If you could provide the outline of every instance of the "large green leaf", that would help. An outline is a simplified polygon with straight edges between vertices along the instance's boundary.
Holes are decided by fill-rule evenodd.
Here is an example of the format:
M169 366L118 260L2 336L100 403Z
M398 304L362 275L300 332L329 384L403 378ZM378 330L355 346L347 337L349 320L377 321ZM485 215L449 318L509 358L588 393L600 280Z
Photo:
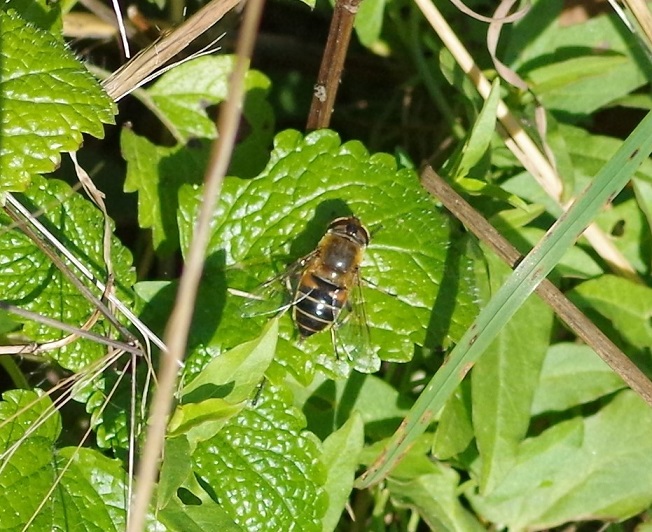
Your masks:
M199 443L193 457L194 470L213 498L224 508L234 521L248 531L283 530L321 530L321 520L327 508L327 498L322 487L326 479L325 471L319 460L320 453L318 440L311 433L303 431L305 420L301 412L292 406L291 394L284 388L267 385L255 406L250 406L226 424L222 430L209 440Z
M29 530L54 530L123 531L126 525L126 509L128 502L127 476L120 463L90 449L68 448L57 450L55 444L61 430L60 416L49 399L32 392L11 391L4 394L0 407L0 440L3 453L0 465L0 531L21 531L30 521ZM10 444L17 441L21 444L12 452L8 452ZM33 431L40 419L45 419L45 423Z
M104 136L103 123L112 123L116 109L114 103L102 90L97 82L57 37L25 22L15 11L0 11L0 38L2 45L0 52L0 96L3 108L0 117L2 143L0 147L0 189L16 191L26 188L32 174L51 172L59 165L61 151L76 151L82 143L82 133L88 133L100 138Z
M362 266L363 288L373 348L381 360L406 361L412 357L414 345L434 347L459 337L474 308L465 259L457 249L449 245L451 234L447 219L439 213L411 170L397 168L394 158L386 154L369 155L359 142L342 143L334 132L322 130L303 137L293 130L278 134L269 165L258 177L250 180L228 178L223 186L208 252L212 263L221 264L231 287L247 291L283 270L285 266L313 250L330 222L336 217L354 214L371 230L372 238ZM349 361L336 359L329 334L317 334L298 344L288 312L282 319L278 352L275 361L289 368L300 381L309 382L316 364L333 375L347 375L350 366L368 372L378 369L379 359L374 357ZM239 308L247 299L226 296L226 305L219 316L220 325L210 345L237 344L255 331L254 320L242 320ZM180 192L180 235L185 250L192 235L203 190L185 185ZM218 284L219 269L204 276L205 286ZM221 300L215 288L211 288L215 307ZM216 321L216 309L206 319ZM447 290L438 291L444 283Z
M568 248L572 246L606 202L619 193L652 150L652 114L648 114L639 124L609 162L604 166L591 183L556 223L549 230L545 237L518 265L512 274L481 311L475 321L452 351L446 364L441 367L425 388L405 419L375 463L357 482L357 486L364 487L377 482L388 473L407 447L426 430L435 414L440 410L466 373L478 359L505 324L516 312L543 279L555 266Z
M34 242L21 231L6 214L0 212L0 265L0 290L3 300L27 310L79 327L86 322L95 309L64 276ZM104 265L103 242L104 218L97 208L72 190L69 185L57 180L47 180L34 175L33 184L24 194L17 194L16 198L32 212L43 208L45 212L39 220L99 279L107 279L107 273ZM49 354L62 366L77 372L106 353L106 347L87 340L78 340L53 351ZM114 237L111 242L112 261L115 274L115 293L127 305L132 299L130 287L135 280L131 253ZM24 321L22 334L31 340L40 342L58 340L69 333L30 321ZM111 325L101 318L91 330L102 335L114 336ZM91 291L100 297L94 286Z
M568 521L587 520L621 520L645 510L652 502L652 412L646 404L631 391L625 391L593 417L574 419L554 426L535 438L528 439L521 444L516 465L493 491L483 496L467 492L475 509L487 520L503 524L514 530L552 528Z

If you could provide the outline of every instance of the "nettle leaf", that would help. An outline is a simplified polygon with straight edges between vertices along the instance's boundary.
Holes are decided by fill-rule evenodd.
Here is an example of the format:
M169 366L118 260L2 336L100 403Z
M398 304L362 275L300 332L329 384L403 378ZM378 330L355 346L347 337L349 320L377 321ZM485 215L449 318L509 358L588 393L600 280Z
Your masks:
M76 326L84 325L95 309L64 276L34 242L21 231L6 214L0 212L0 223L2 227L0 234L0 291L4 301L30 311ZM99 279L106 279L103 252L103 238L104 217L94 205L77 194L64 182L52 179L47 181L39 176L34 176L33 185L23 194L16 194L16 198L32 212L45 209L39 220ZM106 347L87 340L78 340L49 353L62 367L77 372L106 353ZM112 260L115 274L115 294L128 305L132 298L129 288L135 280L131 253L114 237L111 243ZM57 340L68 334L61 331L32 321L25 321L21 333L32 341L42 342ZM95 333L112 336L111 326L101 317L92 329Z
M245 409L210 440L199 443L193 457L195 473L211 495L243 529L250 531L267 530L321 530L321 520L328 506L327 497L323 488L326 478L325 470L319 460L320 442L311 433L304 431L305 419L299 410L292 406L292 395L284 388L267 384L256 405Z
M652 412L643 400L630 391L623 391L609 404L592 417L578 418L555 425L538 436L524 441L520 446L517 462L496 489L484 496L467 491L474 508L483 518L515 530L540 530L579 520L622 520L644 511L652 502Z
M103 123L113 123L116 106L102 90L98 83L58 38L27 23L13 11L0 11L0 39L3 45L0 51L0 96L3 106L1 121L0 173L2 177L0 188L13 191L24 190L33 174L52 172L59 164L61 151L76 151L82 143L82 133L87 133L100 138L104 137Z
M0 440L4 452L0 470L0 529L5 530L22 530L29 524L29 530L82 530L111 532L124 530L126 525L126 508L128 503L127 475L118 461L108 459L98 452L84 448L74 448L56 449L55 444L61 430L61 419L48 397L32 392L14 390L3 394L4 401L0 403ZM37 426L40 419L45 419L45 423L31 433L30 429ZM20 441L14 452L10 449L10 443ZM50 494L53 486L62 473L59 482ZM42 416L47 411L49 416Z
M257 319L242 319L240 308L248 299L218 292L220 270L231 287L247 291L282 271L285 267L313 250L333 218L354 214L370 229L372 236L361 270L368 322L371 328L371 342L379 359L402 362L411 359L416 344L434 347L459 337L475 311L467 261L456 248L450 247L451 231L447 218L440 213L411 170L397 168L394 158L386 154L370 155L359 142L342 143L333 131L321 130L304 137L294 130L278 134L269 165L258 177L248 180L228 177L223 186L208 252L213 264L224 265L204 277L205 292L212 291L213 308L205 308L205 327L219 323L217 331L208 343L214 350L217 345L235 345L255 334ZM332 376L346 376L352 367L363 372L375 371L380 363L376 356L350 361L336 358L329 333L317 334L299 343L290 316L288 312L281 318L279 344L275 361L290 370L300 382L309 383L316 365ZM182 246L185 250L192 235L202 191L199 187L186 186L181 190L179 222ZM216 310L221 300L225 301L223 311ZM438 292L441 284L446 284L446 291Z
M186 142L193 138L214 139L217 135L214 113L210 113L210 106L215 106L226 99L228 92L228 83L235 64L235 55L211 55L194 59L179 65L165 74L147 91L158 108L174 126ZM251 128L244 142L239 144L239 150L246 150L246 145L257 149L263 165L267 156L265 149L271 140L274 124L273 110L266 99L271 84L269 79L259 71L249 70L245 77L245 102L243 108L243 118Z
M206 56L184 63L165 74L147 91L158 112L180 143L172 147L158 146L126 129L122 131L121 146L123 156L127 162L127 177L125 183L125 192L139 192L139 223L141 227L152 229L154 244L158 252L165 255L178 250L178 232L176 218L179 188L185 183L201 183L208 160L211 140L216 137L215 113L212 109L226 98L229 79L234 66L234 56ZM274 114L266 98L271 83L261 72L249 70L245 78L245 97L241 130L230 164L230 173L244 177L251 177L261 171L267 162L274 129Z

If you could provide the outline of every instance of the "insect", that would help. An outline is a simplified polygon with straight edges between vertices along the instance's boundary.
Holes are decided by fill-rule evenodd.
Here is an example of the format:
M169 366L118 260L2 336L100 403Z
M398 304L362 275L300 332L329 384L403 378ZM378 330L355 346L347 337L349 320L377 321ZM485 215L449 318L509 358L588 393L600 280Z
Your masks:
M252 294L250 300L243 306L243 315L250 316L274 313L292 309L292 316L302 340L322 331L330 329L334 348L339 357L338 347L342 348L349 357L354 358L361 354L369 353L369 332L360 283L360 268L365 250L370 240L370 233L357 217L338 217L330 223L325 234L312 252L293 263L281 274L264 283ZM279 296L285 301L278 305Z

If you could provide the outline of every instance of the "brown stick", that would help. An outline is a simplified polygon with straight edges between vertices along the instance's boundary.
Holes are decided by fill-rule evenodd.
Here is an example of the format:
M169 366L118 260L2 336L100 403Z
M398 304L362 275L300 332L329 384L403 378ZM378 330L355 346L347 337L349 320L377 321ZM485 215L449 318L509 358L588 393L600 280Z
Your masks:
M336 96L344 65L345 59L349 44L355 18L361 0L337 0L329 29L329 33L311 103L306 129L313 130L328 127L333 109Z
M537 294L546 302L574 333L588 345L637 393L652 407L652 383L630 359L560 291L546 278L536 289ZM445 182L429 165L421 173L423 187L439 200L453 214L477 237L486 244L504 261L513 269L522 258L521 254L483 217Z
M201 9L182 24L141 52L106 79L103 83L103 87L116 102L139 86L141 82L156 70L165 64L177 54L185 48L196 38L216 23L230 10L238 4L240 0L213 0Z

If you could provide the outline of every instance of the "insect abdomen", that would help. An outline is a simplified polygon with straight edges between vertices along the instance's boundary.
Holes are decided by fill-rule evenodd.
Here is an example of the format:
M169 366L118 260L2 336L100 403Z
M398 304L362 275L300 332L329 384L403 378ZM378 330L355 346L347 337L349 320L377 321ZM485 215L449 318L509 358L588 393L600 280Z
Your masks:
M308 337L333 325L346 300L343 296L345 292L339 287L309 272L303 278L297 289L294 308L294 316L297 327L302 337Z

